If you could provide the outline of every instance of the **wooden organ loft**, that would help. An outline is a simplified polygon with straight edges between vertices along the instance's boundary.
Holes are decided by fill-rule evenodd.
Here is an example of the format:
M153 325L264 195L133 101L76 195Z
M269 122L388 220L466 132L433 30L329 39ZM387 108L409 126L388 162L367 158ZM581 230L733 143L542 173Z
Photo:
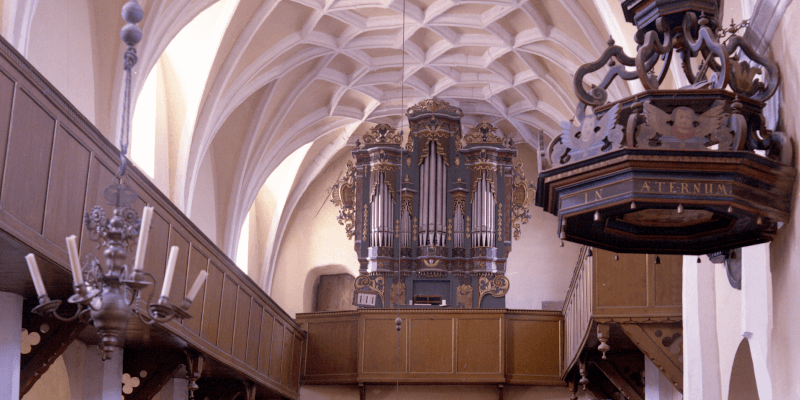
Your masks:
M379 124L367 132L352 153L355 159L333 189L333 201L341 210L338 221L345 226L348 237L354 237L360 264L360 276L356 279L354 300L357 305L378 308L428 306L459 308L503 308L509 285L505 272L505 263L511 248L512 235L518 239L521 225L529 220L528 207L532 185L524 176L520 163L512 163L517 152L512 141L503 137L493 125L483 122L462 136L461 119L464 113L444 100L424 100L408 109L409 135L404 147L402 133L386 124Z

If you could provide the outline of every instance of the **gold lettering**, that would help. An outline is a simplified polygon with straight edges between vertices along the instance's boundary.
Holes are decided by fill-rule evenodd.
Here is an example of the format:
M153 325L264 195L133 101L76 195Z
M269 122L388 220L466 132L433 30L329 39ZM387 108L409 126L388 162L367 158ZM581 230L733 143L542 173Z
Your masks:
M602 189L597 189L599 190L595 190L595 200L600 199L602 199Z
M673 181L669 182L669 191L670 193L674 193L674 186L675 182L671 182Z
M724 184L718 184L718 189L722 194L726 194L727 195L728 193Z
M658 186L658 192L662 192L662 184L665 182L655 182Z
M688 183L684 182L682 183L681 184L681 193L689 193L688 187Z
M699 183L695 183L693 184L694 188L694 193L697 194L701 192L701 186L703 186Z
M651 190L650 186L649 186L647 181L644 181L644 182L641 189L643 191L647 191L647 192L651 191Z
M704 184L705 188L705 194L713 194L713 184L707 183Z

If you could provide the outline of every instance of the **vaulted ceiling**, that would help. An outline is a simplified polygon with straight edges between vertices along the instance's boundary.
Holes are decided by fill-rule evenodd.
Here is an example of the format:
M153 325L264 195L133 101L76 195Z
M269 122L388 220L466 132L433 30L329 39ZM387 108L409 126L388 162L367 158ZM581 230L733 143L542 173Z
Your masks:
M294 151L310 144L280 215L271 215L272 236L277 239L296 202L331 159L374 123L386 123L402 129L404 109L428 97L446 100L464 111L463 125L469 127L488 120L516 142L539 148L539 130L547 141L559 134L561 121L572 119L576 101L572 88L572 75L581 64L596 60L607 46L609 31L603 21L622 14L617 0L471 0L140 0L145 12L143 41L137 46L139 61L133 83L134 98L143 90L146 75L157 69L162 73L159 84L168 99L158 106L165 109L166 151L156 147L157 160L168 182L162 189L194 219L193 208L207 196L209 173L215 195L216 242L229 254L234 254L242 224L268 177ZM122 25L117 13L124 0L109 2L87 2L94 36L95 71L120 70L122 46L111 34ZM119 72L95 76L97 124L113 133L122 81ZM212 9L215 14L194 27L193 36L181 39L182 46L207 58L196 66L182 61L168 51L183 29ZM612 99L628 94L626 85L611 86ZM186 78L195 67L201 75L193 81ZM587 82L600 82L596 75Z

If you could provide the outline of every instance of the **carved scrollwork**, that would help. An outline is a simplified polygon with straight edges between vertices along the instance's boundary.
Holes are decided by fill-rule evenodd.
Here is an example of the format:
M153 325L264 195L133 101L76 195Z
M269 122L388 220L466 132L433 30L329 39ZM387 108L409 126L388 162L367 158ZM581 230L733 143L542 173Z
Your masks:
M360 275L355 279L354 283L354 287L356 290L366 288L375 292L379 295L383 304L387 304L384 301L385 279L383 275L374 275L370 276L366 275Z
M427 112L434 113L446 113L461 117L463 116L463 111L459 108L452 106L448 101L433 99L426 99L409 108L406 114L410 117L415 114Z
M485 295L491 295L494 297L502 297L506 295L510 287L510 283L507 277L503 275L495 275L494 277L490 276L481 276L479 279L479 297L478 302L480 305L480 302Z
M608 42L609 46L597 61L580 66L574 75L573 86L574 92L578 98L584 105L599 106L605 103L607 99L607 92L606 90L614 78L618 76L625 80L631 80L637 78L637 71L628 71L625 67L632 67L636 65L636 60L626 55L620 46L616 46L614 41L611 38ZM584 87L583 79L587 75L601 69L607 65L613 57L618 63L612 66L600 85L591 88L591 93L587 93Z
M522 162L516 164L512 170L513 185L512 192L511 226L515 240L519 240L521 232L521 225L529 222L531 217L529 208L531 200L534 197L528 192L534 190L534 184L527 180L522 169Z
M387 124L378 124L372 128L363 136L363 140L366 145L382 144L401 145L402 136L393 128Z
M487 122L483 122L472 129L463 137L467 144L503 144L505 140L503 137L496 135L497 128Z
M727 41L726 51L730 54L734 54L738 48L751 60L765 68L751 67L749 62L741 61L731 63L731 75L730 84L733 91L759 101L766 101L774 95L780 82L780 71L777 63L759 54L741 37L733 35ZM757 74L763 75L766 73L765 79L763 83L756 79Z
M355 219L356 213L355 206L355 177L356 169L351 161L347 161L347 169L342 177L335 183L331 189L332 202L335 206L340 208L340 212L337 218L338 223L344 226L348 239L353 238L355 231Z
M686 44L687 49L692 51L693 54L700 52L704 57L703 63L696 75L686 75L695 86L702 83L709 67L718 72L715 79L710 82L709 88L714 89L723 89L727 86L728 82L730 68L727 48L720 43L715 32L709 26L709 20L705 17L701 17L698 22L697 15L692 12L687 12L684 16L682 27L684 40ZM698 30L696 39L692 34L693 30Z

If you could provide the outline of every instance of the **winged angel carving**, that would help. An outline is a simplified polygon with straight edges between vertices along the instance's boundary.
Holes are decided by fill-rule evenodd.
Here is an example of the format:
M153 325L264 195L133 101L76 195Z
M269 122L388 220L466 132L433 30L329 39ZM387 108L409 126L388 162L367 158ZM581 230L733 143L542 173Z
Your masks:
M674 108L671 113L667 113L651 103L647 101L644 105L645 124L640 125L636 136L637 142L637 147L644 148L681 149L698 149L705 150L714 145L718 145L719 150L730 150L735 141L735 133L723 122L728 120L729 114L725 113L723 104L716 104L699 116L692 108L682 106Z
M598 120L591 107L578 127L569 122L562 122L562 134L551 143L549 152L550 164L555 167L572 163L596 156L602 153L616 150L622 147L624 136L621 125L617 124L620 107L618 102Z

